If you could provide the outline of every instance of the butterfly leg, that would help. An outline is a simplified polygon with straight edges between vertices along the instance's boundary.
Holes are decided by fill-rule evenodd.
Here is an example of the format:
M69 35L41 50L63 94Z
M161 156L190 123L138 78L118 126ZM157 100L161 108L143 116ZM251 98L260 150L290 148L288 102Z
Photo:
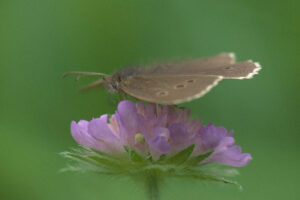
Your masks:
M157 117L160 115L160 104L155 104L155 113Z
M110 93L107 97L108 104L113 108L113 107L117 107L118 103L119 103L117 98L113 97Z
M121 101L125 99L124 98L121 91L118 91L119 100Z
M184 110L185 108L186 107L175 105L172 106L176 109Z

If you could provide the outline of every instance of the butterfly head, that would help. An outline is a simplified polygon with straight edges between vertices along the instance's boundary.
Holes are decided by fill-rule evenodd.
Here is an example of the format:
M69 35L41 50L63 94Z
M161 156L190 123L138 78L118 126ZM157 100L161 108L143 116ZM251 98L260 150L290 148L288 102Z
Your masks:
M121 80L121 78L120 74L117 73L111 76L109 74L108 76L104 76L102 79L104 84L109 92L111 93L115 93L119 91L120 89L119 84Z

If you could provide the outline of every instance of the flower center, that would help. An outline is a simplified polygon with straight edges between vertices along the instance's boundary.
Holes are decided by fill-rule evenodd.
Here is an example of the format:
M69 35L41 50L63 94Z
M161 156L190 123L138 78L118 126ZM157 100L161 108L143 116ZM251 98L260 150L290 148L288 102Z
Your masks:
M144 143L145 142L145 138L144 138L143 134L139 133L135 135L135 142L138 143Z

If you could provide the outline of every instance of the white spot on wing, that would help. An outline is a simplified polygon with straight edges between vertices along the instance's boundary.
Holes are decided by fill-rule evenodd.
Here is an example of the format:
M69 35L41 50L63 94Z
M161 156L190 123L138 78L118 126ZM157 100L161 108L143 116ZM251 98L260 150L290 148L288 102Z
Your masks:
M224 54L222 55L227 55L230 59L230 64L234 64L236 60L235 53L231 52L227 53L221 53L221 55Z
M231 63L229 64L234 64L235 62L235 54L232 52L228 53L228 54L231 59Z

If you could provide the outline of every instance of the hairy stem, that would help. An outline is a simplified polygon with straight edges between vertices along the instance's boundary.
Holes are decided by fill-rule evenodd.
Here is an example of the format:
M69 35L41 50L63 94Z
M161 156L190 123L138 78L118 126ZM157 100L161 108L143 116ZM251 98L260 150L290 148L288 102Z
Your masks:
M161 199L159 197L159 187L158 178L156 174L154 173L152 173L148 175L146 181L146 187L148 194L149 200L157 200Z

